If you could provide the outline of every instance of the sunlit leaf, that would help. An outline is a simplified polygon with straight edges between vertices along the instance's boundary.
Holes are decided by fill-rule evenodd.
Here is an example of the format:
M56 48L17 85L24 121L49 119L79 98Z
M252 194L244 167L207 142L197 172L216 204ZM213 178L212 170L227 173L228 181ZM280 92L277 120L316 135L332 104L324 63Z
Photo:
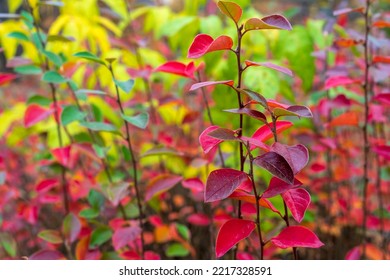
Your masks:
M291 247L301 247L318 248L324 245L312 231L305 227L301 226L292 226L284 228L281 233L275 237L274 236L271 240L274 245L283 249Z

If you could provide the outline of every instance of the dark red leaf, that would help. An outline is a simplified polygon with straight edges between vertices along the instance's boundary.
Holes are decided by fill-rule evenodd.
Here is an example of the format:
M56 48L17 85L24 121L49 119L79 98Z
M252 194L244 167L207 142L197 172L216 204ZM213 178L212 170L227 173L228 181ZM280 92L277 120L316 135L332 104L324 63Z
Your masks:
M269 151L269 147L265 144L259 140L252 137L241 136L239 139L246 144L249 143L252 151L255 147L257 147L263 150L268 152Z
M294 76L292 71L290 69L268 62L259 63L247 60L246 59L245 63L247 67L254 66L261 66L272 69L290 76L292 77Z
M262 196L264 198L270 198L276 196L285 192L290 189L301 186L302 184L303 183L296 179L294 179L294 184L290 184L276 177L273 177L270 181L268 188L265 190Z
M310 194L304 189L302 188L298 188L296 189L292 189L287 191L282 194L282 196L287 206L290 210L294 219L299 223L303 220L305 212L309 205L311 200Z
M217 258L221 257L240 241L248 237L255 228L256 224L252 221L240 219L231 219L222 225L217 236L216 245L216 254Z
M282 15L274 14L276 15L272 15L261 18L262 19L256 18L252 18L248 19L245 23L245 30L252 30L271 29L292 30L292 27L288 20L283 16Z
M242 14L242 10L240 6L237 4L233 2L225 1L218 1L217 5L221 12L229 17L234 20L235 24L236 22L237 24L240 19Z
M148 201L154 196L166 191L170 189L180 182L183 178L180 176L173 175L167 174L162 174L152 179L146 188L145 200Z
M227 81L212 81L196 83L191 86L190 91L193 91L198 89L204 87L215 85L221 84L230 86L231 88L234 84L234 81L230 80L225 80Z
M273 151L277 153L283 157L288 163L292 169L294 173L295 174L296 174L302 170L307 164L309 159L309 155L308 151L306 147L300 144L294 146L290 146L282 144L275 142L271 148L271 151Z
M327 90L334 87L343 86L356 83L360 83L359 82L358 80L354 80L348 77L340 76L335 76L328 78L325 82L325 90Z
M225 110L224 111L237 114L244 114L251 117L261 121L265 123L267 122L266 116L262 113L256 110L254 110L247 108L244 107L244 108L231 109Z
M192 79L195 79L194 75L195 69L194 63L192 62L191 62L187 65L183 63L174 61L169 61L171 62L167 62L160 66L155 69L154 71L158 72L162 72L174 74L178 75Z
M239 141L239 138L237 138L236 132L232 130L218 127L218 128L208 133L208 135L214 138L224 141Z
M215 40L210 36L206 34L198 34L194 39L189 49L188 54L188 58L198 58L202 56L207 53L215 51L224 50L229 50L232 48L233 44L233 40L228 36L223 35L216 38Z
M16 79L17 76L15 74L5 73L0 73L0 86L10 82L11 81L15 79Z
M275 152L271 151L259 156L254 159L253 163L261 167L262 167L268 171L273 175L290 184L293 184L294 180L294 174L289 164L284 157Z
M308 107L299 105L288 106L287 110L296 114L300 117L312 118L313 116L311 111Z
M203 131L199 137L199 141L203 150L206 154L210 152L213 148L223 141L210 136L208 134L213 131L218 129L220 127L216 126L210 126Z
M61 252L52 250L47 250L43 249L45 250L41 250L35 253L29 257L29 260L65 260L65 258Z
M70 162L70 154L71 146L66 146L68 147L63 147L57 148L52 150L52 153L55 159L62 165L66 167L68 167L68 166Z
M283 229L281 233L277 236L272 238L271 240L274 245L280 248L285 249L291 247L301 247L318 248L324 245L319 239L312 231L305 227L301 226L290 226Z
M390 105L390 93L382 93L377 95L376 95L374 99L378 101L383 104Z
M141 229L137 226L133 226L129 227L116 229L114 233L112 239L113 245L115 250L118 250L122 248L128 244L136 239L141 233Z
M35 187L35 190L40 193L44 193L50 190L51 189L59 183L57 179L46 179L42 181Z
M242 185L250 183L249 176L244 172L233 169L225 168L224 169L220 169L212 171L209 175L206 184L204 198L205 202L209 202L218 201L226 198Z
M29 105L25 113L24 118L24 124L26 128L30 127L39 122L45 119L51 115L54 111L53 109L48 109L40 106L36 104L32 104L30 105Z

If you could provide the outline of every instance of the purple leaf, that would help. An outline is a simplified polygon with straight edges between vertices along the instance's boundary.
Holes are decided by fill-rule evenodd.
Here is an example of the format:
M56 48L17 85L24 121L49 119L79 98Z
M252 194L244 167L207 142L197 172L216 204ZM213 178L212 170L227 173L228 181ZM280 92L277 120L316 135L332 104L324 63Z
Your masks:
M290 184L293 184L294 180L294 174L289 164L284 157L277 153L272 151L264 154L255 158L253 162L255 164L261 167L262 167L268 171L273 175Z

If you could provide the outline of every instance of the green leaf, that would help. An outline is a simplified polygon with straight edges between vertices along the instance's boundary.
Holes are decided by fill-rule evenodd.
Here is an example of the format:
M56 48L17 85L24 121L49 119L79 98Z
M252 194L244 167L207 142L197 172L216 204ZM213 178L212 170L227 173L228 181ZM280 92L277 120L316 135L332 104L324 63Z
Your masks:
M88 208L84 209L79 212L79 216L87 219L91 219L95 218L99 216L99 210L97 209Z
M54 53L49 51L44 50L44 51L41 52L48 58L49 62L50 60L55 66L59 67L62 66L63 62L61 58L61 57Z
M126 93L128 94L133 89L134 85L134 80L132 79L130 79L126 81L119 81L115 80L115 84L122 90Z
M92 232L89 247L91 249L95 248L101 245L111 239L112 235L112 232L110 228L102 227L96 229Z
M61 235L58 231L54 230L43 230L38 233L38 237L50 243L55 244L61 244L63 241Z
M20 74L27 75L37 75L42 73L42 71L40 67L33 65L22 65L24 66L19 66L14 68L14 71Z
M27 101L27 105L32 104L36 104L40 105L44 107L48 107L52 102L52 100L51 99L44 96L38 95L33 95L35 96L31 96Z
M125 161L129 161L127 162L131 161L132 157L131 159L131 154L128 148L124 145L122 145L121 150L122 148L122 153L125 160Z
M102 131L113 132L117 131L117 129L114 125L101 122L80 122L80 125L94 131Z
M42 81L44 81L48 83L57 84L68 82L66 81L68 80L57 72L55 71L47 71L49 72L45 72L42 78Z
M2 246L9 256L14 257L16 256L17 250L17 244L15 240L10 234L6 233L0 233L0 245Z
M106 65L105 62L93 54L87 51L84 51L76 53L75 52L74 56L80 58L86 59L90 61L91 61L104 65Z
M99 158L105 158L107 154L107 151L111 148L109 147L102 147L98 145L94 144L92 145L96 153Z
M42 52L44 51L43 44L47 43L46 42L46 35L41 32L36 32L32 34L32 41L36 47L40 52Z
M32 14L29 13L25 11L22 11L20 14L22 18L23 21L30 30L33 29L34 25L34 19L32 15Z
M190 236L190 231L185 225L177 223L176 226L177 229L180 234L185 240L189 240Z
M88 197L88 201L91 206L95 209L100 209L103 205L105 200L104 195L97 191L92 189L89 193Z
M16 31L14 32L9 33L7 37L16 39L25 41L29 41L29 40L28 36L21 32Z
M70 38L60 35L49 35L47 39L48 42L61 42L65 43L75 41L74 39L70 37Z
M87 115L87 113L83 112L81 112L77 106L73 105L69 105L64 108L61 114L61 123L65 126L75 121L79 121L84 119Z
M149 114L147 113L141 113L133 117L132 115L132 117L121 114L122 118L127 122L139 128L144 129L146 128L149 121Z
M174 243L174 244L169 245L166 251L166 256L169 257L184 257L188 255L189 253L188 249L185 248L182 244L178 243Z

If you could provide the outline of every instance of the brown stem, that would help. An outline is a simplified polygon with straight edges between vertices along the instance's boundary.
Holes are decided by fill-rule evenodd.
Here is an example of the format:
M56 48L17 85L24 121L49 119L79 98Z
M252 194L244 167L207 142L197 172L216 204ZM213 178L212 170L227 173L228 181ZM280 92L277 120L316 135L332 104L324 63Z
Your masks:
M364 153L363 166L363 174L364 179L363 186L363 211L362 238L363 250L362 254L364 259L366 256L367 227L366 227L368 212L367 200L368 192L368 163L369 149L368 128L369 106L369 70L370 66L369 49L368 42L370 30L370 19L369 15L370 5L370 1L366 0L366 7L364 15L365 25L364 54L365 67L364 76L364 124L362 129L363 135L363 149Z
M137 162L135 158L135 153L132 145L129 124L124 120L123 120L125 127L126 134L124 138L126 142L130 153L133 171L133 181L136 194L137 205L139 212L139 222L141 230L141 241L142 247L141 254L143 260L144 258L145 245L144 234L144 226L143 221L144 215L141 200L141 196L138 184L137 173L138 172L137 167ZM117 101L121 114L125 114L123 106L120 98L119 89L115 83L115 88ZM109 64L108 68L111 74L113 81L116 81L115 75L111 64Z

